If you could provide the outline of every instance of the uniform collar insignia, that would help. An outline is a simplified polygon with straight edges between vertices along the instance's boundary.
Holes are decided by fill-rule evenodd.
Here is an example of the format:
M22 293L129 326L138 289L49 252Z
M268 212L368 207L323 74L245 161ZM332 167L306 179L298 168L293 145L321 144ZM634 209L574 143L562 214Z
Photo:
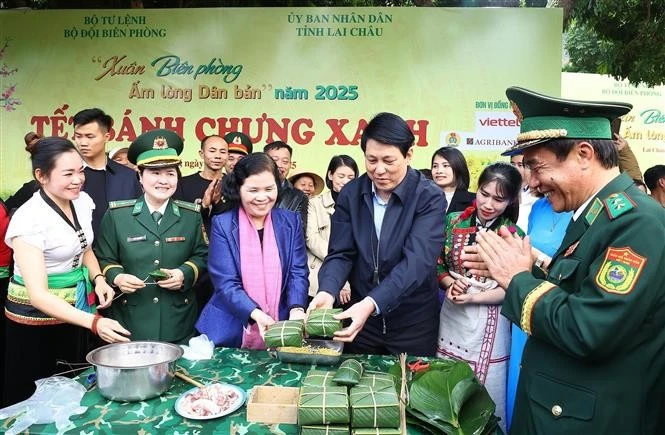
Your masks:
M589 226L592 225L602 210L603 208L603 203L597 198L595 198L590 208L586 214L585 219Z

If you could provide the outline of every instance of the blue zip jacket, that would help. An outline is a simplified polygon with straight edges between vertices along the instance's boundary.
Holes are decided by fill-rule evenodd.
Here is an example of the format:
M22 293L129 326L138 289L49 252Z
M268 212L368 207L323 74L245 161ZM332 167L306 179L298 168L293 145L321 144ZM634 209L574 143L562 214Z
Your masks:
M435 271L436 261L443 245L446 201L440 189L416 170L409 167L405 178L393 191L383 220L380 237L375 233L371 179L365 174L348 183L340 192L331 221L331 234L328 254L319 272L319 290L328 292L337 298L344 283L348 280L351 286L351 303L356 303L368 296L372 297L379 308L384 330L396 330L408 327L416 327L421 323L438 323L438 285ZM378 273L378 284L374 279L374 270Z

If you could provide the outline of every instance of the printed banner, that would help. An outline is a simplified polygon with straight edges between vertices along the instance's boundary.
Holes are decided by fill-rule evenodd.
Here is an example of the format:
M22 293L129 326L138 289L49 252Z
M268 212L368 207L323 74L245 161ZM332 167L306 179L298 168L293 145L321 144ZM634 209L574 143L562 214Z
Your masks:
M173 129L185 138L183 174L202 168L197 154L202 136L240 130L251 136L257 150L270 141L283 140L294 146L293 166L324 173L331 156L349 153L363 166L359 139L366 122L378 112L392 111L407 119L416 136L414 168L429 168L432 151L443 145L458 145L466 152L475 179L483 165L499 158L497 154L515 141L516 122L504 93L506 87L517 84L557 96L560 88L562 10L534 8L310 8L218 9L4 11L0 13L0 93L0 196L5 197L30 178L30 167L22 137L30 130L46 135L72 136L71 117L82 108L99 107L115 118L108 149L131 142L141 132L158 127Z
M626 115L622 117L620 133L627 141L638 160L642 174L647 169L658 164L665 164L665 86L649 87L632 85L627 81L618 81L609 76L575 73L562 73L562 96L566 98L581 99L600 101L613 101L628 102L633 104L633 109Z

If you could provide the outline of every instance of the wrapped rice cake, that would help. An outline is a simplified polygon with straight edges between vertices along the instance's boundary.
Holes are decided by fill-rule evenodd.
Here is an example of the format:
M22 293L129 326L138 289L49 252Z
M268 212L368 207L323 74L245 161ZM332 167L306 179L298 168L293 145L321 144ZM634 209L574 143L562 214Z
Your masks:
M335 383L341 385L352 386L357 385L363 373L363 365L358 361L354 359L348 359L343 361L337 371L333 379Z
M350 402L352 417L352 428L396 428L400 426L400 413L399 400L396 391L394 387L387 387L373 388L365 386L355 386L350 391Z
M366 386L376 388L390 387L395 388L395 380L393 376L389 373L377 372L369 372L365 371L359 381L357 385L360 386Z
M298 347L302 346L304 334L304 326L302 320L288 320L274 323L274 324L268 327L264 339L266 347L282 347L289 346Z
M305 377L302 382L302 386L321 387L334 387L338 385L333 381L334 374L335 373L321 370L310 370Z
M312 425L347 424L350 422L348 396L346 387L316 387L302 386L300 392L298 411L298 422L299 426Z
M399 428L357 428L352 430L352 435L401 435L402 433Z
M316 309L310 312L305 328L307 333L309 336L328 337L328 338L333 337L334 333L342 329L341 321L333 318L334 315L342 312L341 309L324 308L326 309Z
M310 425L306 426L301 426L301 435L349 435L349 426L331 425Z

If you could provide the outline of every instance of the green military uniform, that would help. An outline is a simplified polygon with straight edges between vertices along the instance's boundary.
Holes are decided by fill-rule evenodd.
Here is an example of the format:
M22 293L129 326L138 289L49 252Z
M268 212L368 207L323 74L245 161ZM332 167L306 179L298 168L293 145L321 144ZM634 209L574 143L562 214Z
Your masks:
M627 174L621 174L607 184L587 203L579 216L570 223L563 241L546 272L534 266L533 271L515 274L507 290L502 313L530 335L524 351L511 430L511 434L665 434L663 413L665 398L665 211L638 189ZM537 95L523 96L524 90L512 88L508 98L518 100L518 109L528 109L529 97L545 105L552 104L570 117L597 110L593 105L568 105L566 101ZM541 119L540 132L527 131L525 142L505 153L513 155L537 140L548 120ZM559 125L546 133L570 135L578 126L565 129L565 122L557 115ZM581 125L583 137L603 138L593 132L595 125Z
M157 340L178 343L186 342L193 334L198 311L193 287L202 271L206 268L208 250L204 237L203 223L197 205L179 201L170 201L159 224L154 221L143 198L136 200L112 202L102 221L95 251L107 281L111 284L118 274L127 273L144 280L154 269L180 269L185 277L183 289L169 290L156 285L152 277L146 280L146 286L133 293L124 295L114 301L108 310L109 316L117 320L130 331L132 340Z
M102 219L95 252L107 281L111 284L120 273L130 274L146 281L146 286L115 300L107 311L110 317L114 318L130 331L132 340L157 340L178 343L186 342L195 332L194 327L197 317L196 297L193 288L207 264L207 241L200 213L200 206L186 202L169 199L162 217L157 222L153 218L143 196L135 200L110 202L107 212ZM153 130L140 136L131 144L128 154L129 160L140 168L160 168L177 166L180 161L178 156L182 149L182 141L175 133L165 130ZM148 273L161 269L179 269L185 275L182 288L173 290L160 287Z

